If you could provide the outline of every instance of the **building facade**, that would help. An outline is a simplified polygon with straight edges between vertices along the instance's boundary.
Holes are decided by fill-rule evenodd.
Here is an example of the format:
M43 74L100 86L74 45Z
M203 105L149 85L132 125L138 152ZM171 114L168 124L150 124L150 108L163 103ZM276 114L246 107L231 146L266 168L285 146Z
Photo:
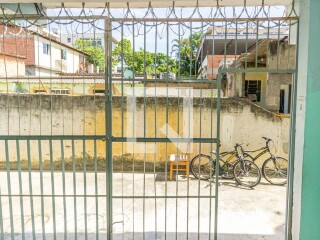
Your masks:
M63 33L65 34L61 34L61 42L62 42L71 46L74 46L78 40L90 41L91 42L93 46L102 46L105 50L105 33L83 33L79 34L73 33ZM118 42L115 38L112 38L112 49L114 49Z
M22 75L29 76L37 76L41 77L58 75L61 73L79 73L85 68L86 62L86 53L66 44L60 42L58 34L52 33L43 28L36 31L32 29L28 29L15 25L0 25L0 32L4 35L0 40L1 50L3 54L14 56L18 56L24 58L25 68L25 73Z
M197 79L211 79L216 80L219 67L221 63L228 59L237 59L241 54L249 51L251 47L255 45L258 37L259 40L272 38L275 39L281 39L288 35L289 28L271 28L267 29L247 27L249 28L217 27L213 28L209 27L206 32L202 37L200 43L197 54L197 61L201 62L198 72Z
M292 87L293 73L276 73L268 72L267 69L295 69L295 45L290 45L288 41L284 39L278 43L278 40L272 39L260 40L258 48L254 48L246 54L243 54L235 60L230 60L227 64L226 68L229 68L242 70L258 67L259 71L243 71L226 73L222 78L223 96L226 97L233 97L246 98L255 103L273 112L285 113L286 114L290 113Z

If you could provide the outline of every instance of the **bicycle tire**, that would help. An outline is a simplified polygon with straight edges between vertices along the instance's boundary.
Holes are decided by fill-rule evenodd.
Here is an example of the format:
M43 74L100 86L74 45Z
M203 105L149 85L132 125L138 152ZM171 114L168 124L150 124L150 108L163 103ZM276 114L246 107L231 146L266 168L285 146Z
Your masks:
M212 169L210 171L210 167L212 167L214 168L214 164L212 159L210 156L202 154L199 154L192 159L190 165L191 172L195 178L202 180L206 180L210 179L211 176L214 169ZM204 162L203 167L201 167L201 158L207 159L207 162ZM199 174L199 168L200 170L204 170L207 172L202 177L200 172ZM200 168L199 165L199 164L195 162L200 158Z
M233 152L223 152L218 156L220 156L219 161L220 161L219 166L220 166L219 175L220 176L224 179L229 179L229 180L234 178L233 171L234 164L239 160L237 157L230 160L228 162L223 160L223 158L227 155L233 154ZM215 158L213 161L214 166L213 169L214 169L213 174L215 174L216 160ZM248 157L252 158L251 156ZM224 164L221 164L222 163Z
M224 164L228 165L220 168L220 173L221 177L225 179L229 179L229 180L234 178L234 174L233 169L236 162L240 160L237 158L232 160ZM245 153L244 156L246 158L250 158L251 161L253 161L253 157L248 154ZM221 153L220 158L221 160L222 156L221 155L225 154L223 153ZM215 161L214 159L214 163L215 165ZM221 173L222 171L222 175Z
M243 186L249 187L253 187L259 184L261 180L261 172L259 168L253 161L248 160L244 159L246 160L240 160L236 162L233 169L234 173L234 177L237 183ZM245 182L244 178L245 176L248 182L249 183ZM246 169L249 169L251 173L249 174ZM252 177L254 180L256 181L252 181Z
M288 160L284 158L280 157L275 157L275 159L271 158L267 159L264 163L262 167L262 173L265 179L270 183L274 185L278 185L281 186L287 184L287 180ZM275 166L277 164L280 166Z
M237 159L232 161L226 162L225 161L224 166L222 166L220 165L219 175L223 178L226 179L232 179L234 178L233 171L234 164L239 160ZM212 168L214 169L213 174L215 173L215 166L216 162L217 161L213 160L214 167ZM221 160L221 155L220 158Z

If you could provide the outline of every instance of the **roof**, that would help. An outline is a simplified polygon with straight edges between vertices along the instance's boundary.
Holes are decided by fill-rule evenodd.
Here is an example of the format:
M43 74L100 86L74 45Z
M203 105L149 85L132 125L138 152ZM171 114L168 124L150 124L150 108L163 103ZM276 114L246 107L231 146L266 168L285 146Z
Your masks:
M81 77L79 78L88 77L105 77L105 75L102 71L102 73L60 73L59 75L63 77ZM122 74L120 73L113 73L112 76L112 78L121 78L122 76ZM144 74L135 74L135 78L143 78L145 77Z
M247 51L256 45L257 40L256 35L250 36L238 36L230 35L224 36L226 35L218 36L207 35L202 38L197 54L197 58L200 58L202 62L206 55L212 55L212 53L215 55L239 55ZM270 39L268 35L264 34L258 34L259 41L263 39ZM279 39L283 38L288 34L280 34Z
M11 27L15 27L21 29L23 29L25 32L30 33L35 36L40 36L40 37L48 40L71 50L87 56L88 56L88 54L82 51L67 44L61 42L52 37L47 36L40 32L38 32L34 30L27 28L23 27L13 24L6 24L0 23L0 25L5 25ZM25 35L22 37L26 37ZM17 37L19 36L18 34Z
M105 84L106 80L105 75L101 74L89 74L85 75L77 74L62 74L61 76L45 77L40 77L42 78L32 76L28 77L16 77L4 78L0 78L0 83L18 83L16 82L23 83L49 83L47 84L54 83L76 84ZM133 79L123 79L121 78L121 74L112 74L113 83L117 83L122 81L126 81L131 82L129 81ZM135 78L136 80L143 79L144 79L144 76L140 74L140 75Z
M0 55L1 55L17 58L22 59L26 59L26 56L17 55L13 54L7 53L0 51Z
M238 59L241 62L254 62L256 58L258 58L258 62L262 59L260 58L265 58L266 56L269 44L274 42L277 43L279 39L266 39L262 40L259 40L258 45L257 47L255 43L250 49L248 49L247 55L246 53L242 53ZM264 64L266 63L264 59ZM279 40L279 41L283 41L281 40Z
M39 36L50 41L62 46L66 48L71 49L71 50L87 56L89 55L83 51L80 50L67 44L61 42L52 37L46 36L45 35L33 30L27 29L25 27L26 31L27 31L34 35Z

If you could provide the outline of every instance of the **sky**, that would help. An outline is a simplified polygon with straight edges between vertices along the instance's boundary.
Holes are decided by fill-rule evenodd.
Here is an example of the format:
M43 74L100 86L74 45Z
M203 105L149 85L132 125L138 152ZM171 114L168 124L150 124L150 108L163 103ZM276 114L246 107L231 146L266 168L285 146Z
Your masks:
M166 23L158 24L156 27L154 22L148 22L145 29L143 23L136 23L133 29L132 23L128 22L123 26L123 37L121 33L121 25L117 22L113 22L113 26L112 36L119 41L123 38L130 39L135 45L135 50L146 47L146 51L168 53L173 56L172 50L173 39L179 39L188 38L191 32L189 22L176 23L170 23L168 27ZM285 6L274 7L265 7L264 10L259 7L249 7L246 9L239 7L234 8L230 7L222 8L221 13L215 8L206 8L204 7L196 9L192 8L176 8L174 12L168 8L164 9L154 9L154 13L157 17L166 19L169 16L174 19L174 13L179 17L187 18L191 17L196 18L208 18L214 16L221 19L222 15L229 18L236 17L241 17L243 18L257 16L261 17L267 14L271 17L280 17L284 16ZM60 23L64 23L68 22L70 24L60 24L52 23L49 28L59 28L61 33L70 33L77 34L99 32L103 32L104 24L104 20L98 20L91 24L83 24L75 21L71 24L70 21L60 21ZM130 9L130 13L127 9L111 9L112 17L116 18L133 17L141 19L145 17L154 18L148 9ZM85 16L81 9L56 9L49 9L46 13L50 16L65 16L69 15L75 18L80 15ZM221 25L224 26L224 22L217 23L209 22L192 22L193 33L199 31L204 33L208 27ZM95 15L99 16L104 14L104 16L108 13L102 9L85 9L86 16ZM228 25L228 28L233 26Z

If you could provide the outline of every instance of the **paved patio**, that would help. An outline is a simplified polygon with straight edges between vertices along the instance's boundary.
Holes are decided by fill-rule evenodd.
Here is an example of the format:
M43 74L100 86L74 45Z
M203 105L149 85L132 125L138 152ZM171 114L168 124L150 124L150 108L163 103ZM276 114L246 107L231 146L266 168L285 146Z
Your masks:
M199 181L191 177L179 176L176 181L166 181L165 174L114 173L114 184L113 189L115 198L113 202L114 218L113 230L115 239L143 239L143 232L145 232L144 239L164 239L166 233L167 239L187 239L187 234L189 239L208 239L209 226L213 232L215 199L207 197L215 194L215 186L206 181ZM43 227L46 234L46 239L53 239L53 233L55 227L57 239L63 239L65 227L67 230L66 239L74 239L76 231L78 239L85 239L85 229L87 229L88 239L106 239L106 173L97 173L97 183L98 198L95 197L95 174L91 172L86 174L86 188L87 200L83 199L84 191L84 174L79 172L76 175L76 190L77 198L73 198L74 191L73 176L72 172L65 173L65 190L66 198L65 205L62 197L63 193L63 182L61 173L54 173L54 191L57 196L52 200L51 172L43 172L43 198L41 198L40 177L39 172L32 172L32 186L35 229L37 239L43 239L42 231ZM284 240L286 186L272 186L264 181L254 189L243 188L235 185L234 181L221 180L219 190L219 221L218 225L219 239L225 240L260 239ZM30 196L19 197L19 176L17 171L10 174L11 183L12 204L13 220L15 239L21 239L21 203L23 203L24 226L26 239L33 239ZM10 209L10 202L8 197L2 196L1 201L2 205L3 225L6 239L11 238ZM0 172L0 179L1 195L8 194L7 176L6 172ZM21 175L23 185L22 190L23 194L29 195L29 175L24 171ZM200 200L196 198L186 198L182 196L198 196L203 196ZM132 194L137 197L148 196L144 199L140 198L131 199ZM53 203L55 208L55 217L52 213ZM99 236L96 236L96 229L99 229ZM160 197L155 200L154 195ZM64 215L64 206L67 210ZM170 198L162 198L166 195ZM123 195L126 198L118 198ZM85 215L87 220L85 224Z

